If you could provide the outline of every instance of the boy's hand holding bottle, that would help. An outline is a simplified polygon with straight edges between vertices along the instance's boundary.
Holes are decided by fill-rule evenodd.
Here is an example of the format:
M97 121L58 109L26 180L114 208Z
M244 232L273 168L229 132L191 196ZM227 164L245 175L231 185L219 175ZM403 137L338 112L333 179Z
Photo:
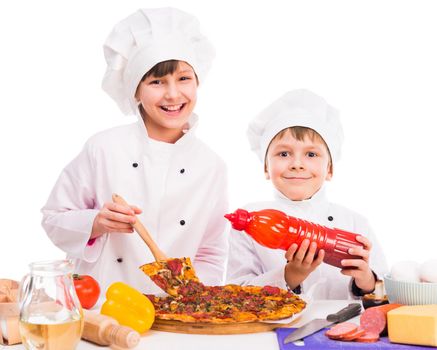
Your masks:
M315 242L311 242L306 238L299 247L296 243L292 244L285 254L287 261L285 268L285 281L292 290L302 283L308 276L312 272L321 264L326 254L322 248L316 256L317 246ZM351 255L361 257L353 259L343 259L342 262L343 269L341 271L342 274L349 276L353 278L357 287L364 293L369 293L373 291L375 286L375 277L369 266L369 259L370 251L372 246L370 241L366 237L358 235L356 240L364 245L359 247L350 248L348 252Z
M363 244L363 247L356 247L350 248L348 252L349 254L362 257L358 259L342 259L342 266L344 267L340 272L345 275L350 276L354 279L356 286L364 293L369 293L373 291L375 287L375 277L372 271L369 266L369 258L372 245L370 241L366 237L362 236L357 236L356 239L359 242Z
M310 242L307 238L301 242L300 247L294 242L286 252L285 257L287 259L287 263L285 267L285 280L287 284L292 290L303 282L311 272L315 270L322 262L326 253L322 248L316 256L317 244L314 242Z

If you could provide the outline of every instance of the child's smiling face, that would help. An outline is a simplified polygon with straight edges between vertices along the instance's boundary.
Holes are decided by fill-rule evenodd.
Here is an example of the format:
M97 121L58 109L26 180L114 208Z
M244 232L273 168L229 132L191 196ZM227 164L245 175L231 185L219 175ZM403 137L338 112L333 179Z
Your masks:
M315 137L305 136L302 141L298 140L288 131L281 137L275 137L270 144L266 156L266 177L271 180L276 189L288 198L295 201L305 200L310 198L322 187L324 180L329 181L332 177L332 170L329 152L326 145L321 138Z
M144 119L147 129L149 137L161 141L172 143L176 142L182 135L182 131L187 123L191 115L197 100L197 80L193 68L185 62L180 61L175 72L158 78L152 75L148 77L139 84L136 96L137 100L141 103L145 113Z

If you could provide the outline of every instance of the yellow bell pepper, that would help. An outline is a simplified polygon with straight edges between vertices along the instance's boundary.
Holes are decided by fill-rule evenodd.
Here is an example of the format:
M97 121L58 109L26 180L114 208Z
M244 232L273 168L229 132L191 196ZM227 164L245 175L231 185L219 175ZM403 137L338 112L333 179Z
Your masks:
M117 320L119 324L127 326L141 333L143 333L150 329L155 319L155 310L153 305L147 297L132 287L122 282L114 282L108 289L106 293L106 300L102 306L101 310L101 314L109 316Z

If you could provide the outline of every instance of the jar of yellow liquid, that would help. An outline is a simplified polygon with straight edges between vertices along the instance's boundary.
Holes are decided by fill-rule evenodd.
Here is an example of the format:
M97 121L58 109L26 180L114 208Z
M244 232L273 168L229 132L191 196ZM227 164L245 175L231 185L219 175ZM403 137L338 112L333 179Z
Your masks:
M47 261L30 263L30 273L24 277L20 287L19 299L20 307L19 327L23 345L29 350L74 350L80 340L83 329L83 312L74 287L72 275L73 269L73 263L69 260L59 260L55 261Z

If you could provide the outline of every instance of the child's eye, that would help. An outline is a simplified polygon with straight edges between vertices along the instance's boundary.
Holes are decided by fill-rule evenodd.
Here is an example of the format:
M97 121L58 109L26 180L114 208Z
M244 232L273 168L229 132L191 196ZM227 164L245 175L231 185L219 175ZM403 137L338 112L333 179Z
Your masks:
M307 153L308 157L315 157L318 155L314 152L309 152Z
M157 80L153 80L149 82L149 84L154 85L158 85L162 83L161 80L155 79Z
M191 80L191 77L187 76L184 76L179 79L182 81Z
M289 154L289 152L285 151L283 151L279 153L279 156L282 157L287 157Z

